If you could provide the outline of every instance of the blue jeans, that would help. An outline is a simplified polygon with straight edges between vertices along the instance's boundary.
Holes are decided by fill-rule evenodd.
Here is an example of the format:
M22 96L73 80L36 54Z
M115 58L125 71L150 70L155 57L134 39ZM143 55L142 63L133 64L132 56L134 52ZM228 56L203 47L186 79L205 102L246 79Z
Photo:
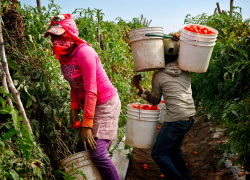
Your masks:
M157 137L152 150L151 155L153 159L158 165L164 175L166 179L173 180L190 180L192 179L188 171L185 160L184 159L182 149L180 148L182 144L185 134L193 125L195 120L192 117L191 119L187 121L165 122L159 131L159 133Z

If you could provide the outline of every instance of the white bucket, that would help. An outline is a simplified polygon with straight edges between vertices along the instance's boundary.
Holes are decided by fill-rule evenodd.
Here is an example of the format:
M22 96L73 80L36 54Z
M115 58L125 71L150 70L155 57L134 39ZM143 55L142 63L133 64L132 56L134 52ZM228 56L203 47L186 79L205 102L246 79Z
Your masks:
M206 34L201 34L188 31L184 29L185 26L189 26L190 24L187 25L183 25L180 40L180 47L178 61L178 67L183 70L185 71L198 73L202 73L206 72L208 67L211 56L218 32L214 29L217 33L212 35ZM211 27L203 26L209 28L213 29Z
M159 121L157 122L163 124L165 120L166 112L166 106L162 106L164 107L161 107Z
M72 161L74 164L74 169L77 169L82 171L86 176L88 180L100 180L102 179L100 174L94 163L92 161L89 154L89 151L81 151L83 152L79 152L67 157L60 162L60 167L64 169L67 173L70 173L71 169ZM77 178L77 180L82 180L86 179L81 175L79 174L76 174L73 176Z
M159 116L160 110L146 110L142 109L132 108L133 105L139 105L138 103L136 104L129 104L128 107L127 116L126 133L126 137L125 144L126 144L134 148L152 148L154 144L155 136L158 123ZM140 104L141 106L146 105L144 104Z
M146 105L148 104L143 104L133 103L133 104L129 104L127 105L128 111L126 112L132 114L136 115L149 116L157 116L158 118L160 111L161 110L147 110L143 109L133 108L134 104L136 106L139 106L140 104L141 107L145 105Z
M138 72L154 70L164 68L165 66L164 52L163 37L147 36L144 35L148 33L163 35L163 28L161 27L143 27L145 28L134 29L129 32L132 51L134 62L135 71Z

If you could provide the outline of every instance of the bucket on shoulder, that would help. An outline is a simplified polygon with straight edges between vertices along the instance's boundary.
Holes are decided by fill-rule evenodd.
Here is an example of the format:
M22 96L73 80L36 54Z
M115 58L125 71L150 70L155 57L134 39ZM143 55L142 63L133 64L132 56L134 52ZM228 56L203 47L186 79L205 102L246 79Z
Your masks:
M153 70L160 69L165 67L164 50L163 41L164 37L150 36L149 36L144 35L150 33L154 34L163 35L163 28L161 27L143 27L145 28L140 28L132 30L129 32L130 40L132 51L134 62L134 67L136 72L150 71Z
M219 33L215 29L208 27L207 28L213 29L216 34L201 34L192 32L185 30L185 26L189 26L192 24L187 24L189 25L183 25L182 27L180 41L180 47L178 61L178 67L183 70L185 71L197 73L202 73L206 72L209 64L212 53L216 40L217 34Z

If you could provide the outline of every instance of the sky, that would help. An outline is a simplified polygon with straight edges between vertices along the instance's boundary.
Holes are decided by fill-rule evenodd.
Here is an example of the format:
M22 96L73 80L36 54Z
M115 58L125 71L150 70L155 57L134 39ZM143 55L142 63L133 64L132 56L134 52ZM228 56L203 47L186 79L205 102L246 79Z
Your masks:
M196 16L200 14L205 13L208 15L212 15L216 7L216 3L219 2L221 10L230 11L230 0L164 0L102 0L54 0L54 3L59 5L62 9L61 8L61 13L71 13L77 8L85 8L95 9L93 8L101 9L105 15L103 20L115 21L116 17L120 17L124 20L131 21L135 17L140 17L141 14L149 20L152 20L150 27L163 27L164 33L166 34L179 31L184 23L185 16L189 14L192 16ZM244 20L250 18L250 0L234 0L234 6L238 6L242 8L242 14ZM22 8L24 4L33 6L34 8L36 5L36 0L20 0ZM47 0L41 0L41 5L47 7L50 2Z

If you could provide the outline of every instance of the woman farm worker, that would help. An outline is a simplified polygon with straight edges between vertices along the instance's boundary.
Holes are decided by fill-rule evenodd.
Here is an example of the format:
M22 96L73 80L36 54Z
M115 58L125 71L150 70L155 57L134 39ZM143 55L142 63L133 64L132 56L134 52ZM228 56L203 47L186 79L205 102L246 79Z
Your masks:
M116 180L120 179L116 168L108 154L108 148L110 141L116 139L117 135L118 123L119 113L120 115L121 103L116 88L112 85L103 68L97 53L95 51L88 43L78 38L78 30L74 21L70 14L62 14L52 18L49 29L44 36L45 38L51 35L51 40L53 44L53 51L61 65L61 70L64 77L70 84L71 88L71 108L70 119L71 129L73 124L78 118L78 111L80 108L84 111L82 123L82 126L79 133L79 139L82 140L85 150L87 150L87 144L90 148L90 156L97 167L103 179L112 180Z

